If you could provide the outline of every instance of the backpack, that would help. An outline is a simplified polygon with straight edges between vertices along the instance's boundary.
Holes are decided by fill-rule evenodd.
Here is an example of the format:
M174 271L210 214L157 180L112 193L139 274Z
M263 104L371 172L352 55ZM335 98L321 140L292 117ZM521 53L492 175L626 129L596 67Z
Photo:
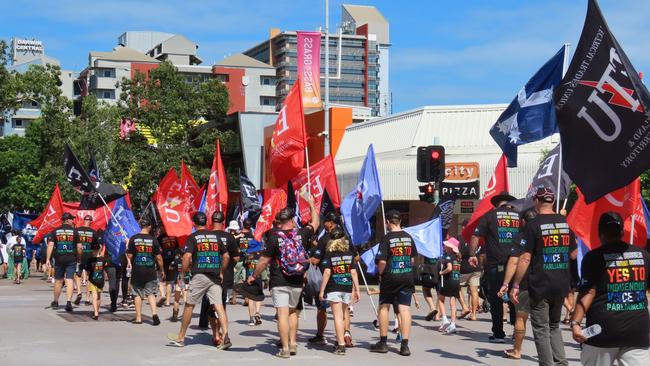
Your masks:
M280 254L278 260L279 268L285 276L298 276L304 274L308 257L302 243L298 242L295 238L299 230L295 229L288 234L282 231L278 231L277 234L280 240L278 249Z

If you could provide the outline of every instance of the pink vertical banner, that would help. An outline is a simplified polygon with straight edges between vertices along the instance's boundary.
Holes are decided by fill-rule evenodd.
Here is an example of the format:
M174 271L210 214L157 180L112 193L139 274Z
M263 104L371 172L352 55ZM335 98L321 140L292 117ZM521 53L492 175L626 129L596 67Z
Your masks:
M320 86L320 48L321 32L305 32L299 31L297 34L297 68L298 76L302 83L302 91L303 108L322 108Z

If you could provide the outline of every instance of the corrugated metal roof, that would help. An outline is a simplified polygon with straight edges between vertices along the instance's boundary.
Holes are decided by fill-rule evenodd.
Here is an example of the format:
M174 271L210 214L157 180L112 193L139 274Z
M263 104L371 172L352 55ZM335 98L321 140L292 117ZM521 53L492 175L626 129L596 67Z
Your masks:
M492 105L444 106L422 108L350 126L346 131L335 161L342 196L355 187L360 169L369 144L373 142L385 200L418 200L418 184L416 178L416 150L418 146L437 144L444 145L446 150L446 162L478 162L480 169L481 192L483 192L502 152L487 132L507 106L506 104ZM525 194L532 177L538 168L543 151L552 149L559 141L558 135L538 142L525 145L519 147L518 168L509 169L510 192L519 198Z

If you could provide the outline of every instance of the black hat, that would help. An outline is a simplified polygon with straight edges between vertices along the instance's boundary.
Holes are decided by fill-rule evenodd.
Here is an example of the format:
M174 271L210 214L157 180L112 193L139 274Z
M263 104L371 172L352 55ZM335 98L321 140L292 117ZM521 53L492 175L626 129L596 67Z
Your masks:
M75 218L76 217L71 214L67 212L62 215L62 221L70 220L74 220Z
M247 229L250 229L252 226L252 221L249 219L244 219L242 223L242 226Z
M193 218L192 216L193 223L197 226L205 226L207 223L207 217L205 214L205 213L199 211L199 212L194 213Z
M89 214L84 216L84 221L91 220L89 221L93 221L93 216Z
M385 217L386 220L401 220L401 215L399 211L393 209L386 212Z
M345 231L339 226L335 227L329 232L329 234L331 239L333 240L340 239L345 237Z
M622 235L624 228L622 217L616 212L610 211L602 214L599 220L598 227L599 233L605 234L609 236L618 236Z
M541 202L551 203L555 201L555 195L552 189L547 187L540 187L536 192L534 198L539 200Z
M286 208L281 209L276 216L275 219L281 221L286 221L292 219L295 215L295 213L293 209L288 207L284 207Z
M150 227L152 226L151 220L150 219L146 217L142 217L139 221L139 224L141 228Z
M494 196L490 199L491 204L495 207L501 202L505 201L509 202L517 199L506 191L502 191L502 192Z
M223 212L221 211L215 211L212 215L212 222L215 223L224 223L226 218Z
M329 211L331 212L326 213L323 219L323 222L332 222L336 223L338 220L338 216L335 212Z
M263 301L265 297L262 288L261 284L256 284L254 283L250 285L245 281L244 282L235 286L247 299L254 301Z

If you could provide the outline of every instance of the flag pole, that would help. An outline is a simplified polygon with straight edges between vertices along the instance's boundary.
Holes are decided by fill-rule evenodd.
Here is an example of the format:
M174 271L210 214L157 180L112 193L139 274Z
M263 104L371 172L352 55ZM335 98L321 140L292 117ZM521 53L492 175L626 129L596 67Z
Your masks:
M369 292L369 287L366 280L363 270L359 262L357 262L357 265L361 274L362 279L364 283L366 290L367 295ZM368 295L372 306L374 310L376 317L378 316L378 313L376 305L375 305L371 295Z
M115 220L112 211L103 197L99 192L96 192L98 196L99 196L105 207L109 209L109 212L111 217L118 226L121 232L125 237L126 239L127 234L125 230L116 218Z
M560 202L561 184L563 167L562 158L562 147L560 148L559 157L558 182L556 190L557 190L556 195L557 195L556 200L556 213L560 214ZM568 67L569 56L570 48L570 44L565 42L564 47L564 58L563 63L562 78L566 74Z

